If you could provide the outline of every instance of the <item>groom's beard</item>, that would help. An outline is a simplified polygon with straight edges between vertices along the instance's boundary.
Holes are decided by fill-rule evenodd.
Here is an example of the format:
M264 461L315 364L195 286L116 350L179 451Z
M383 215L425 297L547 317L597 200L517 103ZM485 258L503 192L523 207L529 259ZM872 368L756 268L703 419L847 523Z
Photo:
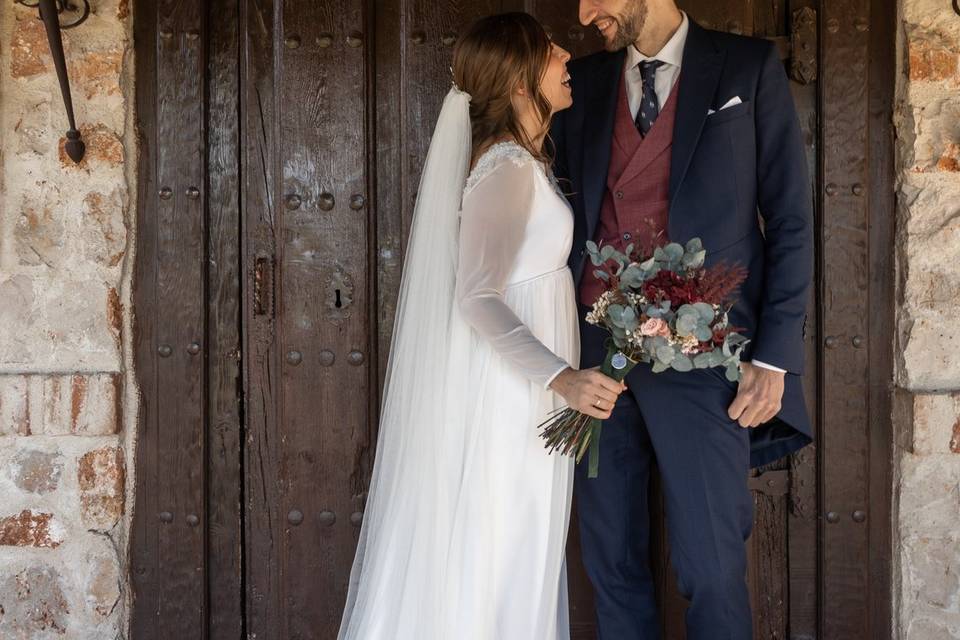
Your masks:
M648 9L646 0L635 0L626 10L625 14L616 18L617 24L617 30L612 40L605 41L605 49L610 52L618 51L632 44L638 39L646 20Z

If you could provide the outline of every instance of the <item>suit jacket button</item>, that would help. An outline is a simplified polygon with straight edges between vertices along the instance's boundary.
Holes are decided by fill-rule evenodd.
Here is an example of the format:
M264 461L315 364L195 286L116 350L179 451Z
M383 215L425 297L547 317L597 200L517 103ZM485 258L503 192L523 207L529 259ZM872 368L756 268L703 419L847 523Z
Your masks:
M622 199L624 194L623 193L623 192L618 190L618 191L615 192L615 195L617 199Z
M580 256L582 257L584 255L585 251L584 249L581 249L579 253Z
M627 241L631 240L632 236L629 232L623 234L623 238L626 242Z

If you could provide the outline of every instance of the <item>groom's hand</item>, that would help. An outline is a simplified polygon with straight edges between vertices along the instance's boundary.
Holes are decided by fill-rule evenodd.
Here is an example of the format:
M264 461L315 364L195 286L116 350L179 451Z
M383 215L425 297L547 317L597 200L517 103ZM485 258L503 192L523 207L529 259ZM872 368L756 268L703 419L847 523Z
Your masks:
M784 388L784 373L757 366L745 361L741 365L741 378L737 395L728 410L729 417L739 423L741 427L756 427L772 419L780 411Z

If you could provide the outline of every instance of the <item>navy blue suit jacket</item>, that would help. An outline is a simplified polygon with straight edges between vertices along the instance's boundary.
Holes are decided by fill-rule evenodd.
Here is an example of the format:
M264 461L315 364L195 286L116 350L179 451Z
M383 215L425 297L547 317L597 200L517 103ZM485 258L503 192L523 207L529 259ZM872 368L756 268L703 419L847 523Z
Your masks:
M800 127L785 71L775 46L769 41L708 30L691 21L682 59L670 171L668 239L682 243L696 236L703 240L709 266L718 261L739 262L749 270L731 314L731 323L742 328L751 341L744 353L745 361L754 358L787 370L782 408L776 420L751 431L752 445L751 465L757 466L784 456L813 440L800 382L804 367L804 328L814 264L812 192ZM555 172L562 180L575 213L575 237L569 263L578 285L586 270L585 241L594 237L606 185L620 77L624 70L625 51L596 53L569 63L574 105L556 115L551 131L556 157ZM708 116L708 109L716 110L736 95L743 102Z

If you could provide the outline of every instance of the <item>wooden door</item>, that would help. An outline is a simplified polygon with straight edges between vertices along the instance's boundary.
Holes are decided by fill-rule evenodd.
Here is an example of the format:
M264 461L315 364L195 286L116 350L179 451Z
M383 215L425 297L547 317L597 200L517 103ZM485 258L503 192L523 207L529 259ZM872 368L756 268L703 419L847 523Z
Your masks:
M592 29L578 25L576 0L472 0L440 3L421 0L219 0L136 0L137 99L141 144L136 286L136 361L142 396L136 467L137 495L132 536L133 638L335 638L375 450L377 416L410 217L433 124L450 81L450 55L457 36L475 17L506 10L526 10L539 18L558 43L580 56L601 46ZM807 330L809 407L819 432L818 443L752 477L756 512L749 573L757 639L889 637L888 420L892 297L891 112L894 8L891 0L683 0L680 5L704 26L774 39L783 55L805 136L817 209L818 273ZM683 639L683 601L676 593L659 505L655 499L654 564L666 639ZM569 549L573 638L595 638L592 595L581 566L575 521ZM860 313L867 300L876 313Z

